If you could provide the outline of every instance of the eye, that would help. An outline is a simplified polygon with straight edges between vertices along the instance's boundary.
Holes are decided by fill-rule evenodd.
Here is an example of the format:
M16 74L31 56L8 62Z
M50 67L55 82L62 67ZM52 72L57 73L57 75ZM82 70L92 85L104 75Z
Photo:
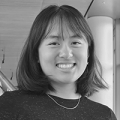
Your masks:
M79 42L72 42L72 45L81 45L83 43Z
M54 45L52 46L61 45L57 42L53 42L48 44L49 45Z

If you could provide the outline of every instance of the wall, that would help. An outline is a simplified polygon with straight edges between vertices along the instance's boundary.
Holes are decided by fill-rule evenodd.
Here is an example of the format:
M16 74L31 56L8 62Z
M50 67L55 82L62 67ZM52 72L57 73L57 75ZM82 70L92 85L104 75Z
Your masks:
M90 99L91 99L98 102L108 106L112 109L113 109L113 19L106 17L99 16L97 17L92 17L87 20L90 27L93 33L93 34L95 41L96 50L96 54L102 65L103 69L103 76L104 80L108 83L109 87L109 89L105 90L99 90L101 91L97 93L90 97Z
M116 19L115 22L115 45L114 56L115 60L114 65L115 73L115 77L114 75L115 82L114 87L115 85L114 89L115 87L114 99L115 97L114 102L114 106L116 107L114 107L116 115L118 120L120 120L120 19Z

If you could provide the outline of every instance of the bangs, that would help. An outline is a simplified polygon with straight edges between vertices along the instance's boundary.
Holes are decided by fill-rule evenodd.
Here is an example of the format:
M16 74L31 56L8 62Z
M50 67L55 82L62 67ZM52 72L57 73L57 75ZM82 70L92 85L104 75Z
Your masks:
M48 24L45 34L45 37L47 37L52 30L53 30L55 26L57 26L59 30L59 35L63 37L61 38L63 38L64 29L68 30L68 29L72 31L75 35L85 38L86 38L87 41L90 46L90 38L88 34L87 33L86 29L83 24L83 23L79 17L78 17L73 14L69 12L67 14L67 12L60 9L59 11L58 11L52 16L51 17Z

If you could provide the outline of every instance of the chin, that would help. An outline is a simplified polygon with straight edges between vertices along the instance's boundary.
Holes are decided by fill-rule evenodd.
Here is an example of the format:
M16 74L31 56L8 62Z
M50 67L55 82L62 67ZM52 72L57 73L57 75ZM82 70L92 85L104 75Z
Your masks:
M66 84L74 83L76 80L73 80L69 78L64 79L66 78L60 80L59 78L58 82Z

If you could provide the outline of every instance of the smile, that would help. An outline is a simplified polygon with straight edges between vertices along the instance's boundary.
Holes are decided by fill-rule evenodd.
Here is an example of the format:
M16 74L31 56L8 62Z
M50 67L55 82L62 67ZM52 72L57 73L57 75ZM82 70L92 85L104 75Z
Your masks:
M57 66L58 68L67 69L71 68L75 66L75 63L63 64L65 63L61 63L57 64Z

